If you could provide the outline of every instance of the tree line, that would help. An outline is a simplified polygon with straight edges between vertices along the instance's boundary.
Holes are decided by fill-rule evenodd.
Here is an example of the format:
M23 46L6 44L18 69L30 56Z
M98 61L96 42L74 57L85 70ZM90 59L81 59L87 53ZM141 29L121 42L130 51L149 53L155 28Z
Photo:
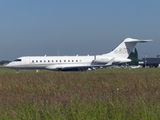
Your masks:
M134 52L132 51L129 56L128 58L132 60L132 61L127 64L131 65L138 65L139 60L138 57L138 52L136 48L135 48Z
M0 65L8 64L10 61L8 60L2 60L1 62L0 60Z

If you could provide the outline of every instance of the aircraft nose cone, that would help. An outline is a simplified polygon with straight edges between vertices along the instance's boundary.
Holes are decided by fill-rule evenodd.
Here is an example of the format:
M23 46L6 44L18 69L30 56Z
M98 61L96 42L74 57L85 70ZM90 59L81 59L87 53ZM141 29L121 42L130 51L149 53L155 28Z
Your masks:
M11 65L8 64L4 67L8 67L7 68Z
M5 67L10 68L14 66L10 63L5 66Z

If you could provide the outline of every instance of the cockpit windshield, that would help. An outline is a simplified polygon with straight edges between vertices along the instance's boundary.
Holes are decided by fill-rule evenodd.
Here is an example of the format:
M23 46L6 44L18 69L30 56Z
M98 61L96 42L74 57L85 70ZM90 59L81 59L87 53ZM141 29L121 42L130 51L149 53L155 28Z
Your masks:
M22 60L21 59L16 59L13 61L17 62Z

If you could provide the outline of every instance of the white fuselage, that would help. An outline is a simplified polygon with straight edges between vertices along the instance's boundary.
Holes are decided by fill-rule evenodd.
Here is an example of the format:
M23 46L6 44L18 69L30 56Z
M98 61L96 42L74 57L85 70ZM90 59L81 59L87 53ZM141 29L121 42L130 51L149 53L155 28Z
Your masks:
M7 67L17 69L40 69L57 70L81 70L87 69L89 68L94 69L98 68L103 67L113 58L108 56L96 55L98 56L31 56L33 57L27 56L18 58L7 65ZM113 59L115 60L111 63L119 63L130 62L130 59Z

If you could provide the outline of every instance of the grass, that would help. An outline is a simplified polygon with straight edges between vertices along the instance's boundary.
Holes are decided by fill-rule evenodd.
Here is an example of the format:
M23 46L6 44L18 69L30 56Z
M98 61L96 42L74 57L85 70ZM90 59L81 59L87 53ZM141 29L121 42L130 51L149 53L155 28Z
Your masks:
M29 70L30 71L22 70L18 75L15 70L4 69L0 69L0 119L18 119L16 120L22 119L26 120L31 119L55 119L70 120L74 119L78 120L87 119L95 120L99 119L104 120L116 119L120 120L122 119L126 120L131 119L140 119L144 120L153 119L160 119L160 69L130 69L132 70L124 69L101 69L96 71L82 72L63 72L41 71L37 74L35 71Z

